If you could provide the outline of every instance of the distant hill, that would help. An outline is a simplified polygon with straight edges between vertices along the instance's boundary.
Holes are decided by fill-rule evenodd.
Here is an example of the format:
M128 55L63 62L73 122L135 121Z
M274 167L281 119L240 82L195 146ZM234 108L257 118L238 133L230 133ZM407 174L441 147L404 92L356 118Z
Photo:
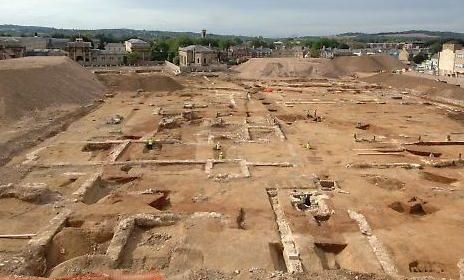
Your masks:
M365 33L352 33L354 32L340 34L336 37L344 37L362 41L390 41L395 39L404 40L421 40L444 39L446 40L451 39L464 40L464 33L450 32L433 31L419 30L412 30L408 31L398 32L393 32L371 33L373 34Z
M150 40L161 37L178 37L182 36L191 37L199 37L201 33L189 32L152 31L129 29L97 29L93 30L77 29L64 29L48 27L34 26L6 25L0 25L0 36L34 36L36 32L37 35L45 37L71 37L80 34L84 36L93 37L103 34L123 40L136 37L143 39ZM216 38L241 38L243 41L252 38L247 36L220 35L214 34L208 34L209 37Z
M123 29L97 29L93 30L77 29L63 29L50 27L32 26L8 25L0 25L0 36L33 36L36 34L43 37L70 38L79 34L89 37L96 37L98 35L105 35L105 37L112 37L118 40L124 40L135 37L147 40L152 40L156 38L169 37L199 37L201 33L191 32L152 31L148 30ZM366 42L376 41L380 42L389 41L411 41L418 40L422 41L433 40L449 40L453 39L460 40L464 40L464 33L417 30L409 30L411 31L394 32L370 33L351 32L327 37L334 38L348 38L355 41ZM233 38L239 38L245 41L253 39L253 37L247 36L208 34L210 38L224 39ZM299 39L311 39L325 37L327 36L300 36ZM281 38L282 41L287 38ZM273 39L278 40L278 38Z

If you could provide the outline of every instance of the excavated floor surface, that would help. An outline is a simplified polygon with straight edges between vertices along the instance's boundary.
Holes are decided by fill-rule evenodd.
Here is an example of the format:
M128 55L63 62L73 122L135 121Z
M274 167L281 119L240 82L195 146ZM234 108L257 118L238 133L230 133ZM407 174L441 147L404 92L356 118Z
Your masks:
M115 95L91 113L74 122L64 131L16 157L4 168L28 170L0 194L0 234L35 234L40 232L54 216L66 209L72 211L65 225L52 239L46 249L46 270L40 276L68 276L55 269L65 262L86 255L104 255L114 238L117 226L125 218L140 214L174 213L180 218L173 224L162 226L135 226L127 240L115 268L137 273L159 271L171 279L264 279L277 270L288 271L287 260L300 263L304 274L340 273L337 279L382 279L390 265L400 276L415 277L459 278L458 262L464 257L464 214L464 175L458 157L464 150L463 145L420 146L421 154L408 152L407 142L430 141L464 141L464 126L448 116L456 108L427 101L398 90L368 84L354 79L265 81L181 76L168 78L176 84L157 91L154 84L144 90L123 86L124 75L105 74L103 81L110 81ZM19 257L28 245L28 239L0 239L0 274L15 273L22 263ZM360 225L349 216L348 209L363 214L371 229L370 235L360 231ZM372 242L372 235L382 244L391 263L385 264ZM31 191L43 187L55 194L46 202ZM146 81L167 81L159 74L138 74ZM430 163L456 159L456 166L437 168ZM380 168L371 164L397 164L412 164L406 167ZM287 242L295 245L297 257L286 251ZM86 267L73 267L75 273L86 272ZM370 124L367 129L356 129L358 123ZM145 145L151 137L155 142L151 149ZM289 232L282 232L282 218ZM337 184L319 183L329 179ZM439 153L440 157L429 157L430 153Z

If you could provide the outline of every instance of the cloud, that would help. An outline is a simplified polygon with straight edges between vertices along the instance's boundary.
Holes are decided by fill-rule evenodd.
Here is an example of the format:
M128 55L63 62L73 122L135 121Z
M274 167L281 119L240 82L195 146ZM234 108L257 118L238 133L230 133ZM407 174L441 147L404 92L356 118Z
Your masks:
M464 1L458 0L427 1L415 0L392 0L388 1L374 0L333 0L329 1L295 0L280 1L270 0L241 0L229 1L207 0L156 0L40 0L16 0L2 6L0 23L9 24L35 25L87 29L110 28L132 28L152 30L187 31L198 31L205 27L212 33L275 36L308 35L328 35L351 31L369 32L396 31L411 29L426 29L464 32L464 19L461 14L464 9Z

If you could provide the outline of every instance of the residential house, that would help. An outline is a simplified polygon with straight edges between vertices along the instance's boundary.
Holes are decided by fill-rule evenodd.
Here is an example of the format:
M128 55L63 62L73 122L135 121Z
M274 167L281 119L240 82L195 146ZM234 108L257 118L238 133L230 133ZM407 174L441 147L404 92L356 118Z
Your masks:
M136 53L140 56L140 60L143 61L149 61L151 58L150 44L140 39L131 39L125 42L125 46L126 52L131 53Z
M250 49L251 57L254 58L260 58L269 57L273 54L273 50L269 48L259 47L261 48L254 48Z
M275 51L276 50L280 50L285 49L285 44L281 41L277 41L273 43Z
M228 56L229 58L237 63L242 63L246 61L252 57L251 51L252 49L250 48L245 44L237 46L231 46L228 50Z
M328 48L325 48L325 47L321 50L320 55L320 57L323 58L332 59L336 57L343 56L355 56L353 50L349 49Z
M450 76L459 77L464 76L464 50L462 45L453 43L443 44L443 50L439 54L439 60L438 69L439 75L446 76Z
M113 53L122 53L126 54L127 52L125 45L121 43L107 43L105 46L105 50L106 50Z
M421 64L416 66L416 71L417 71L434 75L436 75L438 70L439 58L438 54L436 54L430 59L425 61Z
M124 44L120 43L107 43L104 50L96 49L92 50L92 60L91 64L95 66L112 66L125 65L127 58L127 54L126 49Z
M398 54L398 59L405 64L410 64L413 58L413 53L409 50L405 48L401 49Z
M271 52L269 56L272 55L272 57L291 57L304 58L305 56L309 51L308 49L303 46L296 45L296 46L286 48L282 49L278 49L271 51Z
M208 66L212 64L219 64L218 56L217 52L207 47L198 45L192 45L183 48L179 48L179 62L181 67L196 66Z

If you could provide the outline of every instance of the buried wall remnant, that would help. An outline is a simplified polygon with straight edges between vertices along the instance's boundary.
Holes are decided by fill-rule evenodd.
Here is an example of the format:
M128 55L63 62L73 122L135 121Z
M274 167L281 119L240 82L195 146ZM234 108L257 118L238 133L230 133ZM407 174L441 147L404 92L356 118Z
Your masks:
M107 250L106 254L113 262L116 267L119 264L125 247L132 233L136 227L149 228L161 226L167 226L175 224L180 218L180 217L174 214L167 213L165 214L158 214L154 215L150 214L139 214L125 219L120 222L116 227L113 238Z
M460 260L457 266L458 266L459 271L460 275L460 280L464 280L464 258Z
M303 272L303 267L300 259L300 255L298 250L290 227L285 217L285 214L279 202L278 197L278 193L277 189L268 189L267 191L271 205L274 211L277 225L278 227L283 247L283 255L286 266L288 272L293 273L298 273Z
M46 227L41 230L34 238L29 241L23 253L23 257L25 261L18 274L28 276L44 276L48 268L47 265L46 253L49 246L54 237L65 225L68 219L71 214L71 210L66 209L62 212L53 218Z
M95 203L100 199L109 193L107 189L104 185L101 177L103 173L97 172L90 176L73 195L76 201L82 202L86 204L91 204Z
M390 255L387 250L384 246L382 242L373 234L372 230L367 221L364 215L348 209L348 213L351 219L352 219L357 223L362 234L366 237L384 272L389 275L393 277L399 277L398 271Z
M423 169L423 165L422 164L404 163L351 163L353 164L349 164L345 167L350 168L357 168L361 169L374 168L385 169L390 168L394 168L415 169Z

